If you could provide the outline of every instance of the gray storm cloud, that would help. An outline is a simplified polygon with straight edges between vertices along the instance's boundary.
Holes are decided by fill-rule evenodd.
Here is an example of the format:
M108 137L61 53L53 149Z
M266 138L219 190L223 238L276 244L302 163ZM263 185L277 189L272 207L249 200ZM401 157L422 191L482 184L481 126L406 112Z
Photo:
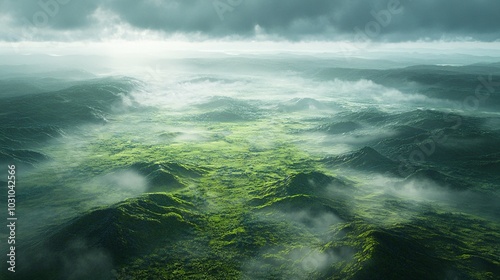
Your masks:
M94 31L110 28L110 24L130 26L139 31L158 32L166 36L174 34L195 34L207 38L221 38L225 37L252 38L264 33L271 38L294 40L312 39L327 40L337 40L370 39L376 41L408 41L424 39L469 39L485 41L495 41L499 39L500 31L500 1L494 0L469 1L443 0L376 0L372 1L354 0L313 0L309 1L289 0L150 0L146 1L124 0L50 0L28 1L5 0L0 3L0 22L3 26L0 32L0 41L15 41L24 38L19 34L37 27L43 31L29 38L36 40L68 40L67 31L79 31L84 39L105 39L103 33Z

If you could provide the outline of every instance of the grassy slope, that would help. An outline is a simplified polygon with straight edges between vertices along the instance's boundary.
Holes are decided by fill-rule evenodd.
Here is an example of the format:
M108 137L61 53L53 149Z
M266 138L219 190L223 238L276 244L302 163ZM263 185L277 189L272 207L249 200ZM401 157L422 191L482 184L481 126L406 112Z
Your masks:
M184 206L159 204L151 200L150 194L90 213L76 220L53 237L78 236L87 240L94 240L104 231L99 226L106 213L115 209L128 209L121 212L112 228L123 241L116 243L116 238L101 238L92 245L109 251L116 266L116 274L120 280L131 276L136 279L295 279L327 278L332 279L451 279L455 278L493 279L498 270L500 252L494 247L499 237L499 226L472 216L444 212L430 205L408 202L364 189L362 180L354 178L355 182L345 181L321 173L322 167L317 160L289 145L285 131L294 128L295 123L283 120L280 125L269 125L267 120L241 123L208 123L207 129L211 134L210 141L189 143L168 143L161 145L131 144L128 137L117 137L111 133L102 135L80 152L86 155L77 168L81 173L74 181L84 180L89 175L142 162L161 164L175 163L179 166L199 166L203 177L179 177L186 187L175 192L174 196L164 193L155 196L175 200L184 205L190 205L188 211ZM333 215L340 220L320 229L312 224L292 218L302 212L314 215ZM273 136L273 145L264 148L252 140L263 131ZM183 224L190 228L189 233L172 233L171 229ZM62 159L61 151L55 150L46 152L52 157ZM145 225L141 231L131 230L138 224ZM82 230L82 223L97 228ZM133 249L138 246L146 249L139 251ZM127 241L142 244L131 246ZM156 221L165 226L158 228ZM68 163L75 159L67 158Z
M500 226L477 217L442 208L429 202L404 201L397 197L365 187L370 178L339 179L335 173L321 164L321 160L303 152L294 145L290 132L308 128L296 120L285 115L264 119L258 115L242 119L238 122L211 122L213 116L194 111L192 118L177 119L155 110L112 116L107 127L92 126L79 137L85 140L70 145L58 144L40 148L42 153L55 161L42 165L22 182L26 187L20 198L27 208L48 210L56 220L66 221L49 233L44 245L53 253L39 257L52 258L52 262L31 271L48 279L64 278L69 272L58 264L68 253L65 249L77 240L84 239L85 250L100 249L114 265L114 275L120 279L284 279L494 279L499 276L500 252L498 246ZM104 187L88 179L133 166L149 177L150 166L162 165L180 187L172 193L145 194L125 201L126 194L118 195L116 189ZM155 124L167 127L192 127L194 120L200 121L200 115L204 124L198 124L208 135L205 139L194 141L175 141L176 133L167 134L145 129L141 134L113 125L126 124L139 124L146 119ZM38 232L24 233L22 237L34 242L38 241ZM108 266L95 272L109 271ZM202 176L191 176L189 170ZM69 213L67 205L73 206Z

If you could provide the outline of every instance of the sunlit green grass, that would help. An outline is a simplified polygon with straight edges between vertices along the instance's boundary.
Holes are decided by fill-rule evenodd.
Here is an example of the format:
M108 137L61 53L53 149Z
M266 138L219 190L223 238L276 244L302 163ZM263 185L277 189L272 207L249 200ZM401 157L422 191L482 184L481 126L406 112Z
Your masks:
M41 148L52 160L39 166L22 181L25 187L25 215L37 219L36 208L46 213L44 218L52 224L59 224L83 216L88 226L99 222L101 211L119 211L118 221L110 226L120 232L117 237L130 236L112 246L104 241L98 245L114 250L136 248L129 243L149 244L146 251L128 250L125 256L115 253L117 279L260 279L281 279L297 277L301 279L363 279L370 276L406 279L435 279L447 277L446 272L476 279L494 279L493 271L498 271L498 245L500 226L468 214L458 213L435 203L406 200L372 187L369 176L350 175L342 180L344 185L326 185L317 190L294 194L287 183L298 175L305 176L305 188L311 188L309 181L323 176L335 179L341 172L322 165L319 157L297 145L295 132L312 128L310 123L302 122L303 115L293 116L272 112L250 121L226 122L194 121L188 117L152 109L115 115L106 125L88 125L67 139L57 140ZM128 168L138 163L178 167L195 172L201 176L185 176L172 170L182 189L157 191L155 195L103 184L97 178ZM338 221L317 229L293 220L293 215L303 212L338 216ZM61 230L69 236L83 234L82 220L77 220L77 225ZM166 232L180 224L189 229L185 236L175 236ZM33 223L33 229L41 230L42 224ZM28 238L38 240L35 230ZM133 228L139 224L143 225L142 231ZM194 110L190 113L195 116L202 112Z

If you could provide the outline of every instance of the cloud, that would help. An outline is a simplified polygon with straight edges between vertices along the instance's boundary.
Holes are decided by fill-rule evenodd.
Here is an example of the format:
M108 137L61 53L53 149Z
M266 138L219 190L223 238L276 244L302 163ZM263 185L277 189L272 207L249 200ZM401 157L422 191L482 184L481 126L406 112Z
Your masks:
M87 195L90 195L94 197L92 204L94 206L99 206L113 204L128 198L137 196L145 193L148 189L148 182L146 178L134 170L128 169L123 169L121 170L117 170L94 178L87 183L82 185L81 192Z
M434 207L448 211L457 211L481 217L492 220L498 220L499 207L497 202L500 192L493 192L486 194L480 191L472 189L454 189L454 185L446 185L441 182L437 182L431 179L423 178L404 179L396 178L384 175L367 176L359 172L353 172L352 175L367 181L363 185L363 190L373 194L367 197L359 196L355 198L352 203L354 208L364 213L365 209L384 209L382 213L375 215L368 214L373 218L377 219L380 217L384 217L377 222L384 224L396 221L407 222L419 215L427 211L428 207ZM405 202L402 204L392 204L395 199ZM397 207L397 212L391 207ZM377 199L372 198L377 195Z
M385 0L364 1L360 0L314 0L310 1L288 0L155 0L142 1L124 0L92 0L86 1L62 0L20 1L6 0L1 3L0 22L4 23L4 31L0 32L0 40L10 41L20 40L19 34L25 34L20 38L29 37L26 29L34 31L36 40L56 39L72 40L76 34L79 39L103 39L110 34L102 30L120 32L109 25L110 21L116 26L125 26L127 31L144 32L156 32L165 36L177 34L189 34L209 38L235 37L240 38L261 38L264 34L268 37L295 40L312 39L333 40L371 39L377 41L407 41L426 39L454 39L461 38L486 41L498 41L500 21L497 12L500 8L500 2L495 0L467 1L441 0L437 1ZM40 27L35 31L32 26Z
M98 279L113 279L113 262L111 256L106 250L99 248L93 248L89 246L82 240L75 240L59 256L61 259L63 264L61 270L61 275L66 279L87 279L91 278Z
M141 193L146 190L147 182L145 178L136 172L125 170L115 172L104 175L101 179L100 184L112 186L119 189L126 191Z
M290 250L282 250L278 246L263 249L259 254L247 260L242 268L245 279L276 279L279 275L283 278L287 278L295 280L308 279L324 278L324 274L338 263L342 261L351 260L355 252L353 249L346 247L322 250L309 246L306 244L301 244Z

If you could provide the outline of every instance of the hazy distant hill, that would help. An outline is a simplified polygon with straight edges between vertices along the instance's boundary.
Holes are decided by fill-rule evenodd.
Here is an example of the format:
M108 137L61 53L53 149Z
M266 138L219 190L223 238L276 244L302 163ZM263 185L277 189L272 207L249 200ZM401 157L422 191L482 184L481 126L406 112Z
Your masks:
M54 71L44 74L36 68L22 76L23 67L0 70L0 164L14 163L20 169L15 197L19 199L18 263L16 275L22 279L412 279L497 279L500 274L499 224L500 136L497 91L472 111L453 106L464 100L479 83L478 77L491 75L495 82L500 74L499 64L478 64L466 66L404 65L389 60L375 61L355 60L351 69L337 68L340 60L284 55L274 59L265 56L183 60L165 72L138 74L137 78L119 76L97 78L83 71ZM423 103L409 97L413 93L433 97ZM0 278L6 278L4 261ZM8 240L4 231L0 238Z

